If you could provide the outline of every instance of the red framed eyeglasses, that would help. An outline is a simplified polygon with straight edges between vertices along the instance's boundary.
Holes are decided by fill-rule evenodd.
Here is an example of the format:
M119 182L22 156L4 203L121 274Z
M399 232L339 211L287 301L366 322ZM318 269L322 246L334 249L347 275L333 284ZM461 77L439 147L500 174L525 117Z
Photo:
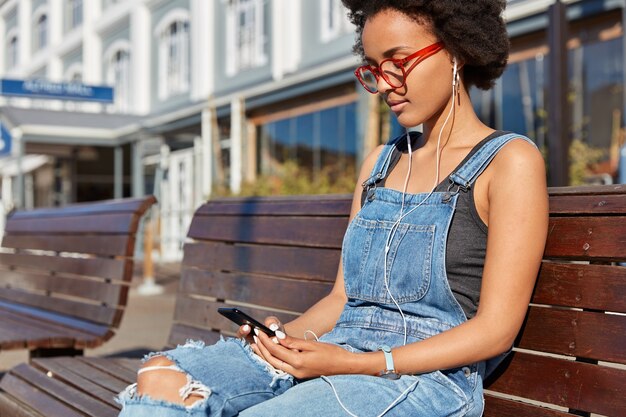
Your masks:
M378 80L382 77L387 84L395 89L403 87L406 83L406 78L409 74L419 63L443 49L443 44L438 42L421 49L405 58L399 59L390 58L382 61L378 66L366 65L358 67L355 71L355 75L363 87L369 92L373 94L378 93ZM416 59L409 68L405 68L405 64L414 59Z

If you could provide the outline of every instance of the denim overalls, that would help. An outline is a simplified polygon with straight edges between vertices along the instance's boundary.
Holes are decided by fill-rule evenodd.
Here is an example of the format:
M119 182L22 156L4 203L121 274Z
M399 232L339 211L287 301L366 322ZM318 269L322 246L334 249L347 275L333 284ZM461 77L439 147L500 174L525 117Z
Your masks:
M405 139L404 135L385 145L365 186L369 189L365 204L349 225L344 238L342 258L346 293L349 299L334 329L319 340L336 344L354 352L376 351L381 345L402 346L405 340L404 322L390 294L399 305L406 318L406 343L418 342L466 322L465 314L450 290L445 271L446 242L459 191L470 187L504 145L515 138L528 139L516 134L506 134L489 141L451 174L448 191L438 192L406 195L403 213L408 213L399 223L392 239L388 242L389 235L400 214L403 194L397 190L375 187L376 181L387 176L391 153L397 141ZM173 360L178 368L189 374L190 385L202 386L206 398L187 408L136 396L131 386L119 399L126 407L120 416L231 416L242 410L239 416L348 416L347 410L360 417L389 416L481 416L483 408L482 382L488 364L482 362L459 368L416 375L404 375L398 380L362 375L337 375L295 383L292 377L274 369L254 355L248 346L236 339L229 339L207 347L199 343L189 343L169 352L157 353ZM386 245L387 283L384 272Z

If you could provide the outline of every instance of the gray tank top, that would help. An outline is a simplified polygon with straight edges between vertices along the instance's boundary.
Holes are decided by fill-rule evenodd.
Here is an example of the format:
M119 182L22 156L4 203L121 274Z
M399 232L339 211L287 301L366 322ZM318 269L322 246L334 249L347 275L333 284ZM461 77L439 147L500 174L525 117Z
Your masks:
M468 319L474 317L478 307L487 243L487 227L480 217L475 206L473 186L466 190L460 189L455 212L452 218L447 242L446 255L446 272L450 288L455 298L462 308ZM392 153L388 174L399 161L401 154L408 152L406 141L400 139ZM459 168L475 153L490 140L507 133L502 131L497 131L484 139L474 147L459 165ZM446 177L438 186L435 191L446 191L449 185L449 177ZM412 149L416 149L420 133L410 132ZM386 176L377 182L377 187L385 187ZM363 205L366 196L365 191L362 195L361 204Z

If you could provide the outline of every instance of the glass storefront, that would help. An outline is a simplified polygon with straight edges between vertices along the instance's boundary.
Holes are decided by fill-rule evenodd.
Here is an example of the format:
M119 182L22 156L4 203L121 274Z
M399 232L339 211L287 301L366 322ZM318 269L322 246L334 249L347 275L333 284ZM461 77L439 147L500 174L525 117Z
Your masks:
M625 133L620 129L624 124L623 104L624 100L624 40L621 36L613 39L592 41L578 45L568 50L570 121L570 133L572 141L582 143L584 151L598 155L590 161L593 166L591 174L608 174L614 178L616 174L616 153ZM549 72L547 55L538 52L533 58L510 63L496 86L487 92L472 88L471 95L476 112L484 122L498 129L519 132L531 138L543 149L547 149L548 132L547 125L549 102L548 92Z
M285 164L293 163L297 165L298 175L308 177L312 182L328 176L330 182L336 182L347 177L353 182L356 174L357 138L356 113L358 105L354 102L307 113L292 117L269 122L259 125L257 135L257 174L264 176L283 175Z

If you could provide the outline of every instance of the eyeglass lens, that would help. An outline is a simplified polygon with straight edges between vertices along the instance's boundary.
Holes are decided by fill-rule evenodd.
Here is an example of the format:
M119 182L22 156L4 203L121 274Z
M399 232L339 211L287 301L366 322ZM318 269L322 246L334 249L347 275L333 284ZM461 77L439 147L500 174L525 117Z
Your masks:
M404 85L405 75L404 69L402 68L401 64L398 64L392 60L387 60L382 63L378 70L387 84L393 88L399 88ZM367 67L362 67L360 70L360 78L368 90L372 92L378 92L378 83L377 78L373 72Z

